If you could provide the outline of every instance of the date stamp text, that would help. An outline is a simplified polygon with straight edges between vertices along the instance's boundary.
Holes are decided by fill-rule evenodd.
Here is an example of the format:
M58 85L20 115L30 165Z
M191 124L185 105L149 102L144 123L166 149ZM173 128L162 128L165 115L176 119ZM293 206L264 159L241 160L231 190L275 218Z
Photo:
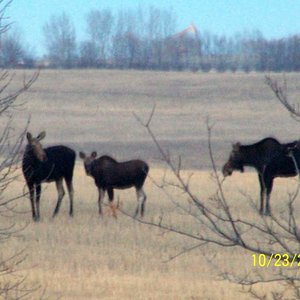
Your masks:
M282 254L278 253L270 254L272 255L268 256L265 254L260 254L254 253L256 254L252 254L253 261L253 267L261 268L276 267L300 267L300 253L291 255L291 254L284 253Z

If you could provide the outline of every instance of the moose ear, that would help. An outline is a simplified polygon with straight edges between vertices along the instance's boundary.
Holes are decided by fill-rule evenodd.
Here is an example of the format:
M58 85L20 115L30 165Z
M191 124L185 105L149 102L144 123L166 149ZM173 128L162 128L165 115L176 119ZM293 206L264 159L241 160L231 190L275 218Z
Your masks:
M28 131L26 135L28 142L31 142L32 138L32 134L29 132Z
M238 142L232 145L234 151L239 151L241 144Z
M86 157L85 153L83 152L79 152L79 155L81 159L85 159Z
M96 158L97 156L97 152L95 151L94 150L91 154L92 159L93 158Z
M43 131L37 136L37 140L39 141L43 139L44 137L45 139L46 134L46 133L47 132Z

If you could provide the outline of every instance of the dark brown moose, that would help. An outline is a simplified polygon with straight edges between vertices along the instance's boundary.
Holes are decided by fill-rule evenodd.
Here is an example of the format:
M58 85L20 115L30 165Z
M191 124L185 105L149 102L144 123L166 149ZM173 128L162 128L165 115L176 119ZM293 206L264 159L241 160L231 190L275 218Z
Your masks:
M63 145L59 145L43 149L40 141L45 137L46 133L42 131L35 139L28 131L27 136L28 145L27 144L23 158L22 165L22 169L29 190L32 212L32 217L34 221L38 221L40 218L40 212L39 205L41 193L41 184L44 182L56 182L58 197L56 207L53 213L53 217L58 213L62 200L64 196L63 179L65 180L69 194L70 204L69 215L73 217L73 187L72 183L73 173L76 155L75 151Z
M285 144L281 144L280 142L273 138L268 137L254 144L246 145L242 145L239 143L234 144L228 160L223 167L223 174L225 177L231 175L234 170L238 170L244 173L244 167L247 166L254 167L258 173L258 175L260 186L260 213L267 215L271 214L269 200L273 185L273 179L277 177L290 177L296 175L295 166L291 157L288 157L288 153L290 149L294 149L297 143L298 142L293 142ZM300 150L295 150L295 152L299 157L300 162ZM266 197L266 202L264 205L264 200Z
M141 160L133 160L122 162L118 162L110 156L105 155L97 158L97 152L92 152L90 156L86 156L86 154L80 151L80 157L84 162L85 171L87 175L93 177L99 193L98 202L99 210L99 214L102 214L101 204L105 193L107 191L110 203L112 204L114 197L114 189L125 189L133 187L136 189L136 192L138 204L135 213L135 217L139 212L142 218L144 214L145 208L146 195L143 190L143 186L149 170L147 163ZM115 217L115 212L113 212Z

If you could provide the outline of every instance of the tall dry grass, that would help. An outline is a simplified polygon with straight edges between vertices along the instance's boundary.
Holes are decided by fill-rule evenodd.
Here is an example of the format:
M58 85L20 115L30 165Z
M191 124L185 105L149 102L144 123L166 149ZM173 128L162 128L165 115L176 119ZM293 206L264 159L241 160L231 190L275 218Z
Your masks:
M140 224L118 212L118 220L113 219L107 206L104 210L104 216L100 218L97 211L97 191L92 178L85 176L82 164L77 164L75 171L75 218L68 217L68 197L64 198L60 212L55 219L50 218L56 203L56 192L54 184L44 185L41 203L41 223L32 223L29 200L24 198L17 208L20 213L14 217L18 227L26 227L21 236L2 246L1 253L8 255L18 249L25 249L28 256L22 266L23 273L27 274L27 285L39 283L46 291L46 295L51 299L230 299L249 299L249 295L241 293L241 288L231 283L220 280L219 274L223 271L229 271L237 275L242 275L254 269L251 254L240 249L228 249L207 245L187 253L175 259L169 259L182 251L197 244L197 241ZM173 199L186 204L186 196L175 190L167 190L175 197L172 199L163 191L156 187L152 180L160 184L166 173L161 169L152 168L150 174L151 179L146 180L145 190L148 196L145 220L158 221L163 215L163 221L184 230L197 232L199 225L189 216L173 206ZM257 217L242 193L247 193L255 199L258 194L258 185L255 173L237 174L225 181L224 190L236 215L240 214L249 219ZM186 177L192 172L191 190L198 196L209 201L216 188L209 172L191 170L184 173ZM272 208L277 212L283 207L286 191L293 192L298 182L291 180L276 180L275 190L272 197ZM117 191L116 196L123 210L133 214L135 210L136 198L134 190ZM25 183L20 179L10 192L12 196L22 189ZM275 285L269 285L263 288L270 291Z

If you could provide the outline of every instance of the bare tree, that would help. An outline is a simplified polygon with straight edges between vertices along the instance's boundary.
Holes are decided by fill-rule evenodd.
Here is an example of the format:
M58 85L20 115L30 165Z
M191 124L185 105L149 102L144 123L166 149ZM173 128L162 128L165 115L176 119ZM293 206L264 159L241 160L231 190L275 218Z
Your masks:
M13 198L7 193L12 183L17 179L18 161L19 163L22 144L27 125L24 123L24 130L18 132L14 127L14 110L22 105L17 101L19 96L28 90L38 77L38 71L28 78L24 77L22 87L12 92L11 85L12 81L16 80L15 76L8 71L2 70L0 73L0 115L2 127L0 135L0 215L1 219L0 240L1 244L6 242L17 234L19 235L21 229L14 224L13 219L9 217L14 215L18 199L24 196L22 192ZM1 256L0 263L0 297L4 299L31 299L34 292L40 287L36 286L34 287L26 285L26 278L18 273L21 264L26 257L25 251L15 249L15 253L6 257L4 252ZM7 33L9 26L5 17L6 8L10 5L12 1L0 1L0 38L3 42L2 35Z
M52 16L50 20L43 27L45 42L47 49L49 58L52 66L56 67L69 68L73 67L75 65L76 53L76 36L75 29L70 19L65 12L58 16Z
M89 68L91 68L99 66L99 62L98 58L99 56L98 49L93 41L85 41L80 44L80 46L79 63L80 67Z
M114 23L114 18L110 10L107 9L103 10L93 10L89 13L87 17L88 33L90 37L89 41L94 46L92 46L96 51L96 55L94 58L98 63L100 65L105 65L111 48L112 31Z
M125 11L120 11L118 15L116 27L115 32L113 36L113 56L115 63L117 67L126 68L133 68L137 67L140 48L141 42L141 37L139 33L139 27L137 14L132 10L127 10Z
M299 103L291 103L288 98L288 87L286 78L285 77L281 83L280 83L276 80L270 76L265 76L265 81L266 83L270 88L279 102L280 102L296 121L300 121L300 108Z
M136 219L141 223L157 227L166 232L178 234L191 240L191 245L169 258L171 260L190 251L212 244L222 248L234 248L246 250L260 268L254 268L241 274L231 269L219 271L222 278L242 285L244 290L257 299L266 299L267 293L258 286L258 284L275 282L279 285L269 295L270 299L292 299L300 297L300 278L298 272L300 257L300 225L295 210L295 200L299 193L300 187L300 180L294 193L288 194L285 200L285 206L282 211L273 213L268 217L260 215L256 203L252 197L244 193L241 196L241 201L247 202L249 210L254 212L250 215L241 215L234 209L232 200L224 190L224 179L216 167L213 152L212 130L213 126L207 120L208 146L212 168L212 178L215 183L215 191L209 199L203 198L193 191L191 184L192 173L189 177L183 174L181 157L175 159L171 157L169 152L163 148L151 126L154 115L155 109L154 107L147 121L143 121L139 116L135 116L151 138L167 167L171 173L172 177L165 175L160 182L156 182L152 179L153 183L167 195L173 206L191 222L189 227L178 224L169 223L163 214L155 221ZM216 257L208 258L215 269L219 269ZM185 196L179 199L175 196L174 188ZM295 157L291 154L297 171L299 169ZM292 288L285 289L286 283ZM126 215L130 215L122 210Z
M1 120L5 125L2 130L0 136L0 214L1 218L12 216L15 214L15 208L19 199L24 196L22 192L19 195L12 198L7 194L11 184L17 180L18 174L21 149L28 124L24 124L24 131L17 133L14 127L14 121L13 116L14 110L21 105L16 102L19 96L29 89L31 85L35 82L38 76L38 72L34 73L29 79L24 78L23 86L19 89L12 93L8 91L10 84L15 77L6 71L1 71L0 76L0 116ZM32 287L28 287L26 283L26 277L22 276L17 276L20 265L26 257L23 249L8 257L2 256L0 262L0 297L7 299L28 299L32 297L34 292L38 289L38 286ZM2 221L3 228L0 228L0 243L4 243L9 239L17 234L19 235L22 229L17 227L12 220L5 225Z
M116 66L121 68L160 69L172 68L170 56L172 55L169 50L169 38L175 31L176 19L172 11L173 10L162 10L157 8L151 7L147 11L139 7L135 10L127 10L119 11L116 21L115 29L113 33L112 48L112 57Z
M15 67L17 64L22 62L25 53L20 37L20 33L16 31L10 31L2 34L1 43L0 55L1 59L1 66L10 68L11 67Z
M164 10L154 7L150 7L149 10L148 26L147 24L148 31L147 36L149 40L151 53L150 58L150 67L157 69L162 69L166 68L167 62L166 60L168 55L167 53L167 45L168 37L172 36L175 32L176 26L176 17L172 10Z

